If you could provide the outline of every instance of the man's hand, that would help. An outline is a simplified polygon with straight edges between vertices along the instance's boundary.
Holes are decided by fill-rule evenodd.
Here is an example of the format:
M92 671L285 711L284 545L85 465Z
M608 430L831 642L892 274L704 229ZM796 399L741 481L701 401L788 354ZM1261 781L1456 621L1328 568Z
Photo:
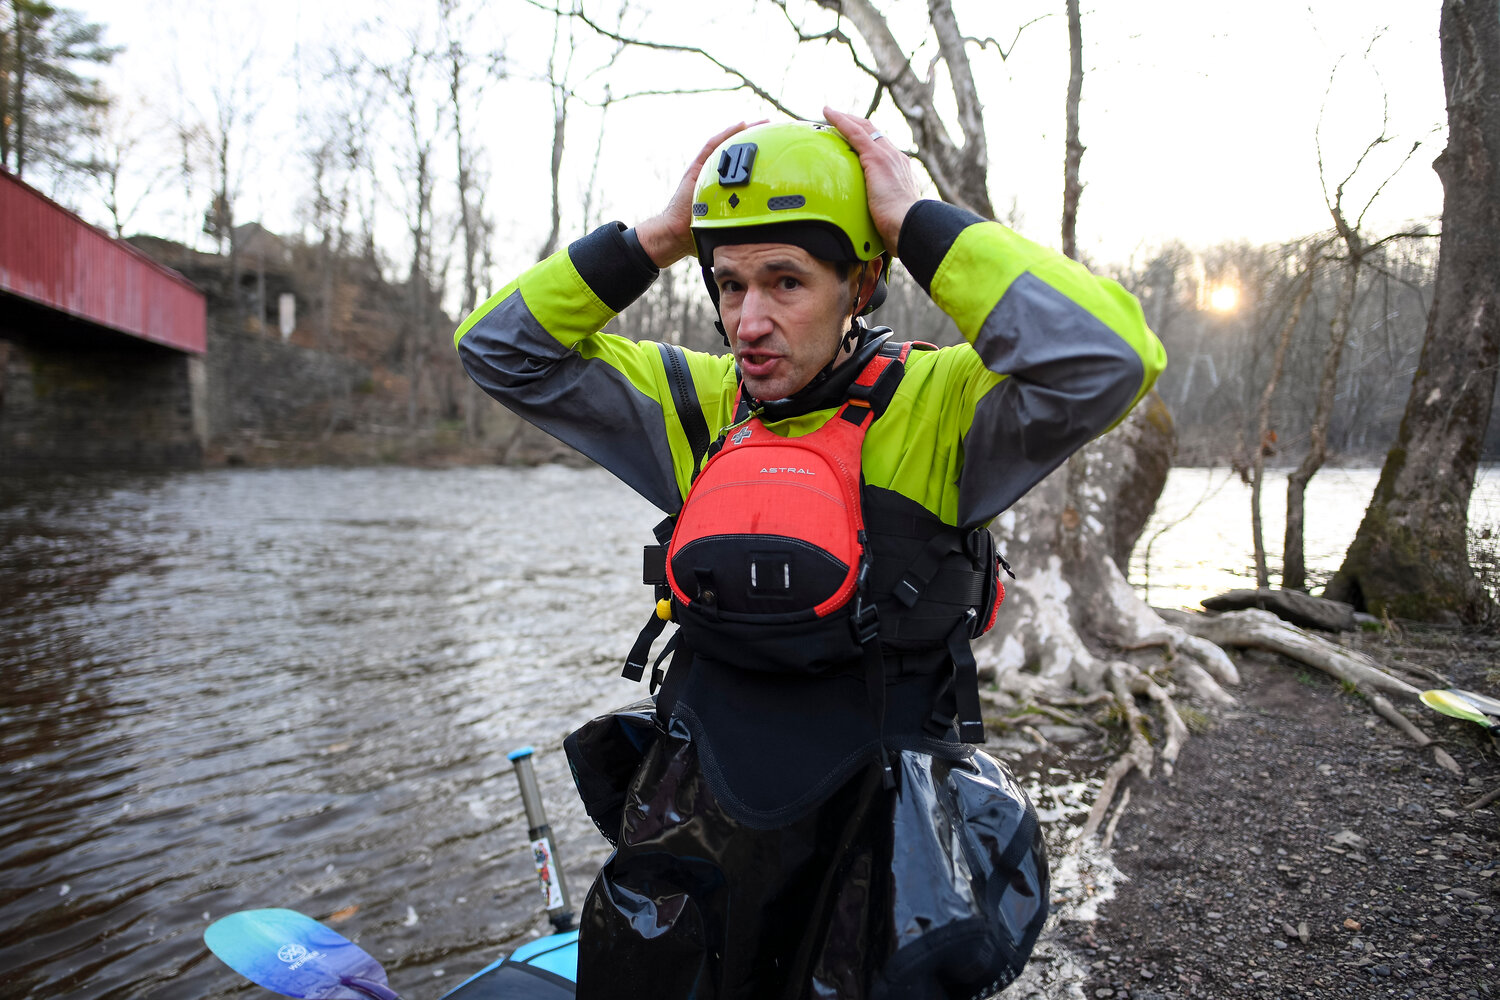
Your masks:
M703 146L688 169L665 209L657 215L638 224L635 229L642 248L657 266L663 269L696 252L691 230L693 197L697 179L703 165L716 148L731 136L759 122L747 123L742 121L718 133Z
M883 136L869 120L825 107L824 116L848 141L859 157L866 181L868 206L876 227L892 256L897 255L897 242L902 224L910 207L921 198L910 163L910 158L889 139Z

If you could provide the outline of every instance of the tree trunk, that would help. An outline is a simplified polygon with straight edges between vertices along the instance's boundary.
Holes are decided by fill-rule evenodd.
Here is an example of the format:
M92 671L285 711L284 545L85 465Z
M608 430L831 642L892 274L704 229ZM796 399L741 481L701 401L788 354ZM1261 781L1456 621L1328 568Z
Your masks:
M1071 259L1077 260L1076 231L1077 211L1082 189L1079 177L1081 161L1085 149L1079 138L1079 107L1083 79L1081 25L1079 0L1066 0L1070 49L1070 72L1066 104L1065 180L1063 196L1062 221L1062 252Z
M950 0L928 0L930 21L937 36L943 61L947 64L949 80L964 141L960 146L950 137L939 115L932 82L923 82L911 64L907 52L892 33L886 19L869 0L815 0L821 6L832 9L849 19L873 53L880 79L910 127L917 148L914 154L927 170L943 200L962 205L988 218L995 217L987 186L987 140L984 132L983 109L964 50L964 39L956 23Z
M1291 338L1313 286L1315 256L1310 255L1306 265L1303 282L1288 316L1279 334L1272 364L1272 369L1259 401L1251 485L1251 512L1254 553L1258 589L1269 589L1269 575L1265 553L1260 504L1266 452L1269 444L1271 402L1282 372Z
M1396 443L1388 454L1374 496L1342 566L1325 593L1373 613L1426 621L1478 620L1491 605L1472 573L1467 550L1467 510L1492 404L1500 353L1500 186L1500 18L1493 3L1444 0L1439 32L1449 123L1448 146L1433 164L1445 190L1439 269L1423 350Z
M1016 569L1017 585L1009 591L992 634L997 639L981 647L980 660L994 667L1002 691L1025 701L1067 690L1090 691L1111 690L1113 673L1144 674L1134 663L1138 651L1160 646L1174 653L1166 662L1177 685L1205 701L1223 705L1234 701L1221 686L1238 684L1238 671L1221 649L1165 622L1137 596L1111 555L1124 526L1113 515L1124 507L1151 509L1164 479L1153 470L1168 463L1173 437L1163 431L1164 406L1142 403L1120 427L1086 447L992 524L1003 552ZM1152 667L1163 664L1159 653L1150 653ZM1171 756L1163 754L1162 763L1170 768Z
M560 202L560 175L565 145L567 109L567 95L554 85L554 125L550 165L551 191L551 210L549 235L540 252L539 259L545 259L556 251L560 241L561 225Z
M26 106L26 78L27 74L26 19L20 4L14 4L15 16L15 62L14 81L10 104L7 110L12 120L8 123L11 142L7 166L13 160L15 172L18 178L24 176L26 145L26 127L29 117L29 110Z
M0 167L10 167L11 135L11 123L14 119L13 102L12 77L10 73L0 72ZM13 10L15 15L14 26L8 30L0 29L0 64L6 62L9 57L7 51L13 41L19 45L19 10Z
M1348 337L1361 260L1362 247L1357 233L1344 229L1350 255L1338 299L1313 418L1309 433L1310 438L1308 450L1301 463L1288 477L1282 580L1284 590L1307 590L1304 554L1304 503L1307 484L1327 458L1327 435L1337 387L1337 377L1343 349Z

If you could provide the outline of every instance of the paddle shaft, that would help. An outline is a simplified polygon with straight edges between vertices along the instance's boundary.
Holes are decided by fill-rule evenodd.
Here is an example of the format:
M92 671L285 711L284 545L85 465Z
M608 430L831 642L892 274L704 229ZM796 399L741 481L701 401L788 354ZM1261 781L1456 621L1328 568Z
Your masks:
M372 981L351 977L340 977L341 984L365 994L375 1000L401 1000L401 997L387 986Z
M515 769L529 826L528 834L532 842L534 861L546 904L549 919L560 932L569 930L573 927L574 914L569 893L553 845L552 832L546 816L542 798L532 763L532 749L526 746L507 755Z

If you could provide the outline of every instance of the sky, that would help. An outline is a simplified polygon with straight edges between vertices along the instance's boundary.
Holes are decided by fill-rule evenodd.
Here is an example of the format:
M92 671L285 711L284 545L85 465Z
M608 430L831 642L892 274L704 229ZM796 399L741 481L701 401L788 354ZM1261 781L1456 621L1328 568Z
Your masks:
M1256 5L1215 5L1186 0L1083 5L1082 196L1078 226L1081 252L1103 266L1139 262L1170 239L1200 248L1228 241L1274 244L1329 227L1319 170L1319 146L1331 190L1383 131L1390 140L1373 150L1346 189L1352 216L1385 184L1364 222L1372 234L1440 215L1442 191L1430 164L1444 144L1445 118L1438 44L1440 0L1266 0ZM305 216L307 118L319 110L321 66L331 45L349 59L379 59L393 51L394 28L415 24L425 6L381 0L249 0L233 5L163 0L74 0L73 6L108 27L107 40L125 47L105 80L138 121L212 114L212 94L237 88L257 110L240 185L238 219L262 218L273 231L295 231ZM589 177L600 178L589 214L632 222L659 209L702 140L726 123L773 114L747 92L660 96L615 102L604 115L584 102L630 91L715 86L725 79L697 57L628 50L605 71L611 47L583 32L572 47L571 79L581 98L572 108L564 173L564 239L581 234ZM999 39L1010 51L970 50L986 114L993 202L1026 236L1058 246L1068 36L1060 0L954 0L965 33ZM472 118L488 149L488 206L495 216L498 279L532 261L547 232L552 107L545 79L554 19L523 0L493 0L479 6L469 38L477 46L503 46L510 76L492 87ZM796 45L782 15L768 3L702 4L692 0L633 0L626 25L637 36L700 46L747 71L804 116L818 115L824 103L863 110L872 89L837 46ZM143 200L131 227L191 239L207 196L189 199L175 181ZM921 45L924 0L886 0L879 4L901 40ZM392 162L382 213L382 240L399 259L401 175ZM910 137L889 101L874 116L892 137ZM585 8L599 19L614 15L620 0L586 0ZM821 31L830 18L813 8L806 24ZM102 221L83 194L75 198L86 215ZM154 155L171 160L169 141Z

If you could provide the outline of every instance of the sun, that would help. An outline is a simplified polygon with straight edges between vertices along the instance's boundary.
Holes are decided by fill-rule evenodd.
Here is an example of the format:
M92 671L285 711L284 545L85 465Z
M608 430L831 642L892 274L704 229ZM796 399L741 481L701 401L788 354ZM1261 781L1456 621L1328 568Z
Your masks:
M1225 313L1234 311L1237 307L1239 302L1239 290L1232 285L1219 285L1211 292L1209 300L1211 308L1217 312Z

